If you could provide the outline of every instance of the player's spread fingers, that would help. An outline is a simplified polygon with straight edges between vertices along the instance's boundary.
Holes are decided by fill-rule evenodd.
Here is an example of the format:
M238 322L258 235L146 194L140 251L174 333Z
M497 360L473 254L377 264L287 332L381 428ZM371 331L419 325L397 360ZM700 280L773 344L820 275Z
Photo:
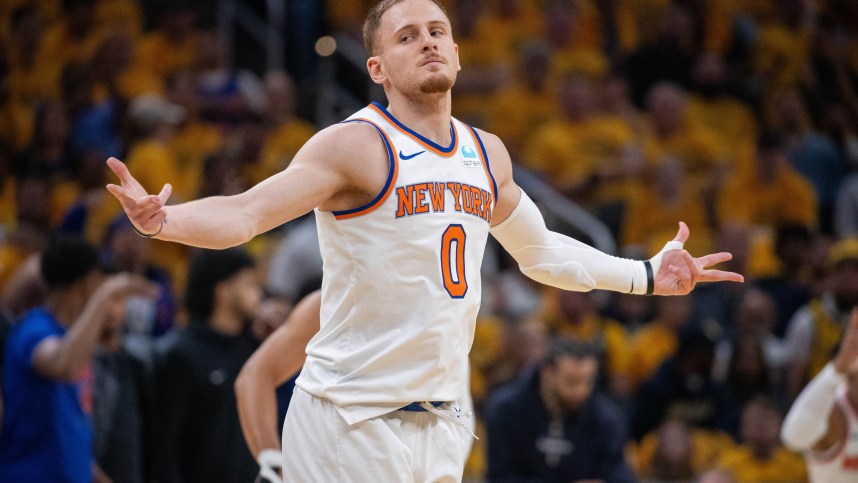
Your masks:
M690 273L693 280L696 281L700 276L703 270L701 266L686 250L681 253L681 258L687 267Z
M167 200L168 200L172 193L172 188L171 184L167 183L168 184L165 184L158 196L162 204L166 204Z
M129 171L124 163L114 157L110 157L107 161L108 166L117 176L121 182L125 183L133 179Z
M720 263L728 261L732 259L732 254L728 252L721 252L702 256L697 258L698 263L703 267L707 267L719 264Z
M703 270L700 277L699 281L704 282L717 282L721 281L744 282L744 277L740 274L734 272L709 269L711 270Z

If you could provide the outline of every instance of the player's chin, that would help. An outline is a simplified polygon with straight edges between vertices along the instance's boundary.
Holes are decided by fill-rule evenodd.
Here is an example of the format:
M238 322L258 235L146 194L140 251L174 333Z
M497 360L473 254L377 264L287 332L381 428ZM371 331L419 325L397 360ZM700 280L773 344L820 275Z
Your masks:
M437 73L426 78L419 85L421 92L425 94L431 94L444 93L450 90L454 83L455 79L441 73Z

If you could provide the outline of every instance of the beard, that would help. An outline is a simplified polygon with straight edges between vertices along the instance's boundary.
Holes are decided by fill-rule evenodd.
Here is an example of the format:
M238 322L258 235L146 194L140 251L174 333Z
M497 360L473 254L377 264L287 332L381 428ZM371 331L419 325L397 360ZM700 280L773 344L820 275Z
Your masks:
M435 94L444 93L450 90L454 83L455 79L439 73L424 80L418 86L421 93L428 94Z

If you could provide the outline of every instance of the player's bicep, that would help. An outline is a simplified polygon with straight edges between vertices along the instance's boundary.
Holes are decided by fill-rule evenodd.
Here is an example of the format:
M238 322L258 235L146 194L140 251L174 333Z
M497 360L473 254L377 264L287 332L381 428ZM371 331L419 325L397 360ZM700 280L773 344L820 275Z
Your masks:
M497 185L497 197L492 216L492 226L496 225L506 220L518 204L521 196L521 191L514 181L512 174L512 162L508 151L501 140L495 135L482 131L478 131L484 142L488 157L490 161L492 174Z

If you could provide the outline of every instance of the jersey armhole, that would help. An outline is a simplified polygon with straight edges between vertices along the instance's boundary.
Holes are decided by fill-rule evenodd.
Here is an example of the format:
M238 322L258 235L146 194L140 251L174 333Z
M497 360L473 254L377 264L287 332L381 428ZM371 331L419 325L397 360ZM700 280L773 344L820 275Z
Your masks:
M379 207L387 198L390 194L398 173L398 162L395 153L396 152L392 142L384 131L377 124L370 120L363 118L355 118L341 122L345 123L359 122L366 123L374 127L381 137L388 154L389 170L388 176L384 186L378 195L370 202L362 206L348 210L336 211L331 212L337 220L348 219L368 213Z
M475 128L466 124L465 126L467 127L479 149L479 152L482 159L485 172L488 180L492 189L493 197L496 206L497 200L497 192L498 190L496 181L491 171L489 157L482 141Z

